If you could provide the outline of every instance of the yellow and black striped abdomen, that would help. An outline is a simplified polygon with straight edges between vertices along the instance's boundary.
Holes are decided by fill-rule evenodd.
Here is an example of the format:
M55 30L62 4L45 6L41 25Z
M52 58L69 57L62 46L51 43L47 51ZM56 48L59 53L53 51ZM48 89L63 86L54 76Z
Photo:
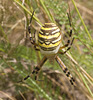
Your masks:
M58 51L60 47L61 43L61 36L60 29L55 25L57 24L51 23L45 23L41 28L39 33L38 36L38 42L41 52L41 53L46 54L56 54Z

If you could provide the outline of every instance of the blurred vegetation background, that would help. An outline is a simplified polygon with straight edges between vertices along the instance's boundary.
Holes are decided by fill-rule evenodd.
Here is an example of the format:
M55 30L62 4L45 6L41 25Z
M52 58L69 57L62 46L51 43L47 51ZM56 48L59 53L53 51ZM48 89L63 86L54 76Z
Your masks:
M57 0L0 0L0 100L93 100L93 1L91 0ZM32 35L36 29L38 35L41 25L45 23L46 22L55 22L60 28L62 32L63 40L62 42L65 43L66 41L67 35L66 37L66 32L70 30L67 14L69 7L70 7L71 18L73 31L73 37L75 37L75 40L71 49L69 52L63 55L59 55L62 60L64 63L68 68L75 79L76 81L76 87L72 86L67 78L58 65L55 61L51 64L48 60L43 67L38 76L39 79L43 79L43 81L35 81L33 76L25 81L26 82L18 83L18 82L32 72L32 69L33 71L35 65L37 65L42 57L42 55L34 49L33 45L30 43L27 28L29 24L29 20L34 9L35 11L35 15L33 19L31 27ZM77 10L78 7L79 13ZM84 20L85 24L83 22Z

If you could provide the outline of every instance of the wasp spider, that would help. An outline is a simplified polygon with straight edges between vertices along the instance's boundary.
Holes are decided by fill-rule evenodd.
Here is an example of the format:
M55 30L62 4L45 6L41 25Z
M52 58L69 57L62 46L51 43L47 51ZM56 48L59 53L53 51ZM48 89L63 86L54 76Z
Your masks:
M36 43L32 36L31 35L31 30L29 25L28 30L30 36L30 40L32 44L33 44L36 49L36 51L38 46L40 51L44 56L43 58L40 62L35 68L32 72L31 74L35 74L35 80L37 79L37 75L39 71L43 65L47 60L48 59L53 57L57 62L70 81L70 82L73 86L75 80L74 79L67 68L61 60L57 55L59 53L63 54L65 53L70 49L74 39L73 37L72 41L68 40L66 44L63 46L62 45L62 38L60 30L56 24L52 23L45 23L41 28L38 34L38 44L36 44ZM60 52L59 50L65 48L66 46L67 48L64 52ZM69 16L69 14L67 13L70 26L71 27L71 22ZM30 23L30 25L34 14L34 12L33 11L31 18ZM72 29L71 29L69 35L70 38L72 35ZM25 80L31 76L32 75L28 75L28 76L23 79Z

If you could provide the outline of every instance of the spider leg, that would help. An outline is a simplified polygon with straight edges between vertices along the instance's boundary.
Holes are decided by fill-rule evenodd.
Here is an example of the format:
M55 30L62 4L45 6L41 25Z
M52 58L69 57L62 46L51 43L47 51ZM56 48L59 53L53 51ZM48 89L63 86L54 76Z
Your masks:
M62 61L57 55L55 58L55 59L63 71L69 79L69 80L72 85L76 85L75 82L74 78L72 76L67 68Z
M48 59L44 56L42 60L40 62L35 68L32 73L33 74L35 74L35 80L37 80L37 76L39 71L42 67L43 65L47 60Z
M33 18L34 12L33 10L32 15L30 19L30 22L28 28L29 35L31 44L33 44L35 49L36 50L40 50L36 47L38 47L38 44L36 44L35 36L36 30L34 33L34 37L32 37L31 32L31 27L30 29L32 20Z
M35 74L35 80L37 80L37 75L39 71L42 67L45 62L46 62L47 58L44 56L42 60L40 62L35 68L30 75L27 76L22 80L18 82L23 82L23 81L28 79L32 74Z
M67 42L67 43L61 47L59 48L62 49L66 47L69 47L62 53L61 51L61 54L63 54L67 52L69 50L70 50L74 40L74 38L72 38L71 42L69 38ZM71 38L72 36L72 27L70 15L71 14L67 13L69 22L70 28L70 32L67 32L69 37Z
M68 40L68 43L61 47L60 47L60 49L66 48L65 47L69 47L64 52L60 52L60 51L58 53L65 54L69 50L70 50L74 40L74 38L72 39L71 43L70 40ZM70 43L69 42L70 42Z

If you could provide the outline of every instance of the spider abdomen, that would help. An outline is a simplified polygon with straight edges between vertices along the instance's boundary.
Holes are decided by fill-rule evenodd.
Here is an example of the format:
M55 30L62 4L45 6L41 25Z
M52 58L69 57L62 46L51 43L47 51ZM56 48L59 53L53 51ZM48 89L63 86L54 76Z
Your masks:
M45 54L46 55L56 54L58 51L61 45L61 37L62 39L61 35L60 30L56 25L57 24L51 23L45 23L41 28L39 33L38 36L38 42L40 49L41 53Z

